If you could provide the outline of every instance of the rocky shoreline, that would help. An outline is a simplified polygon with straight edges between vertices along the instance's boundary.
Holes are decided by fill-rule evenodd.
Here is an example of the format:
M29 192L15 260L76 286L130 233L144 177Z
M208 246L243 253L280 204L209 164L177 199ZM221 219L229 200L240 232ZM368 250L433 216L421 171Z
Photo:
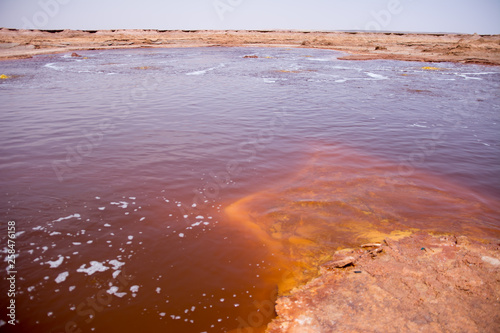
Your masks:
M3 28L0 31L0 60L29 58L36 55L87 50L146 47L150 48L228 46L293 47L331 49L345 52L350 54L338 59L351 60L389 59L394 60L433 62L454 62L490 65L500 65L500 35L389 33L335 32L301 31L255 31L161 30L92 30L87 31L75 30L23 30Z
M290 295L278 297L276 309L278 317L271 322L266 331L270 333L373 332L498 332L500 323L500 243L485 243L463 236L457 237L450 235L432 235L422 232L397 240L387 239L379 244L366 244L358 249L350 249L337 252L332 260L322 266L320 276L293 290Z

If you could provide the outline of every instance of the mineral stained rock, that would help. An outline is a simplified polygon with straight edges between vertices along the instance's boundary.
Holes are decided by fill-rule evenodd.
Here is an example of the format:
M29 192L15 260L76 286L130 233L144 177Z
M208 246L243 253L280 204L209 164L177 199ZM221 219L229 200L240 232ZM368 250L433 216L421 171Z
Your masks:
M308 281L317 275L319 266L329 262L331 267L344 267L355 263L357 254L347 254L342 257L331 255L340 248L351 248L364 244L370 255L376 255L380 248L376 245L386 238L400 238L411 234L411 230L457 234L488 239L500 238L499 230L494 228L500 217L500 203L497 199L478 195L445 179L414 170L409 173L403 173L397 164L346 146L336 145L332 146L320 144L305 166L293 178L257 193L251 194L228 206L225 211L233 222L249 233L253 233L272 253L276 261L274 265L291 273L288 279L277 281L280 294L285 294L294 287Z
M435 236L422 232L396 241L388 239L379 247L381 251L374 256L367 249L351 250L355 252L362 251L354 265L343 268L322 268L321 275L303 286L294 289L289 296L282 296L277 301L276 311L279 317L268 325L268 333L378 332L498 332L500 325L500 250L499 243L485 244L465 237Z

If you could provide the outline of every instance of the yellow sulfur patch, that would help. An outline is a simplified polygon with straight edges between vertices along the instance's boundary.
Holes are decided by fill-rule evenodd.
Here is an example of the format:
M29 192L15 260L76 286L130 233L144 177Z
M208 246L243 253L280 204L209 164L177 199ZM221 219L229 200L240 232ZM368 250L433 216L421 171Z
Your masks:
M10 77L4 74L2 74L1 76L0 74L0 79L9 79Z
M426 67L422 67L421 69L426 70L442 70L442 68L435 67L431 67L427 66Z

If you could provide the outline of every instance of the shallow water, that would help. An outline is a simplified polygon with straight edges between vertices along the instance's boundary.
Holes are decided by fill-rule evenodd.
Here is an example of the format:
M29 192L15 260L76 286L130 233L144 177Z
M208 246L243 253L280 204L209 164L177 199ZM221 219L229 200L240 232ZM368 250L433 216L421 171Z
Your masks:
M65 331L65 326L75 324L84 331L223 332L238 328L263 326L271 317L276 288L289 279L291 257L295 260L308 250L328 256L330 250L372 237L374 230L382 233L411 228L467 233L485 237L500 236L498 205L500 197L500 69L484 66L383 61L352 62L335 60L340 53L326 50L245 48L203 48L195 49L151 49L78 52L87 59L61 54L0 63L0 71L14 78L0 81L1 112L0 117L1 240L6 253L7 221L17 221L17 331ZM273 213L292 215L291 221L318 221L277 234L258 231L275 222ZM359 202L376 209L374 216L362 221ZM329 218L336 214L344 217L339 227ZM311 250L309 241L321 241L322 247ZM423 66L436 66L439 70L423 70ZM1 285L0 292L5 296L8 285ZM242 58L254 54L260 58Z

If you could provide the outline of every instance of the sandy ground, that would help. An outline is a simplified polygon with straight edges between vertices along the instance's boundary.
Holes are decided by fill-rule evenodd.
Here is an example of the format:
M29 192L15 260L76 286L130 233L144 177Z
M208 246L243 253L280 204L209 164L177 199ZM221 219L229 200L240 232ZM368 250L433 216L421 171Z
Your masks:
M276 309L278 316L268 327L268 333L388 332L498 332L500 327L500 249L499 243L482 243L463 236L433 236L421 232L397 241L388 239L380 244L369 244L361 248L339 251L333 260L323 265L321 275L304 286L295 289L290 295L278 298Z
M33 55L84 50L146 47L189 47L212 46L252 46L317 48L339 50L350 54L340 59L353 60L387 59L434 62L456 62L495 65L500 65L500 35L431 34L395 33L320 32L276 31L175 31L141 30L110 30L88 31L56 30L49 31L29 30L21 30L2 28L0 32L0 60L32 57Z

